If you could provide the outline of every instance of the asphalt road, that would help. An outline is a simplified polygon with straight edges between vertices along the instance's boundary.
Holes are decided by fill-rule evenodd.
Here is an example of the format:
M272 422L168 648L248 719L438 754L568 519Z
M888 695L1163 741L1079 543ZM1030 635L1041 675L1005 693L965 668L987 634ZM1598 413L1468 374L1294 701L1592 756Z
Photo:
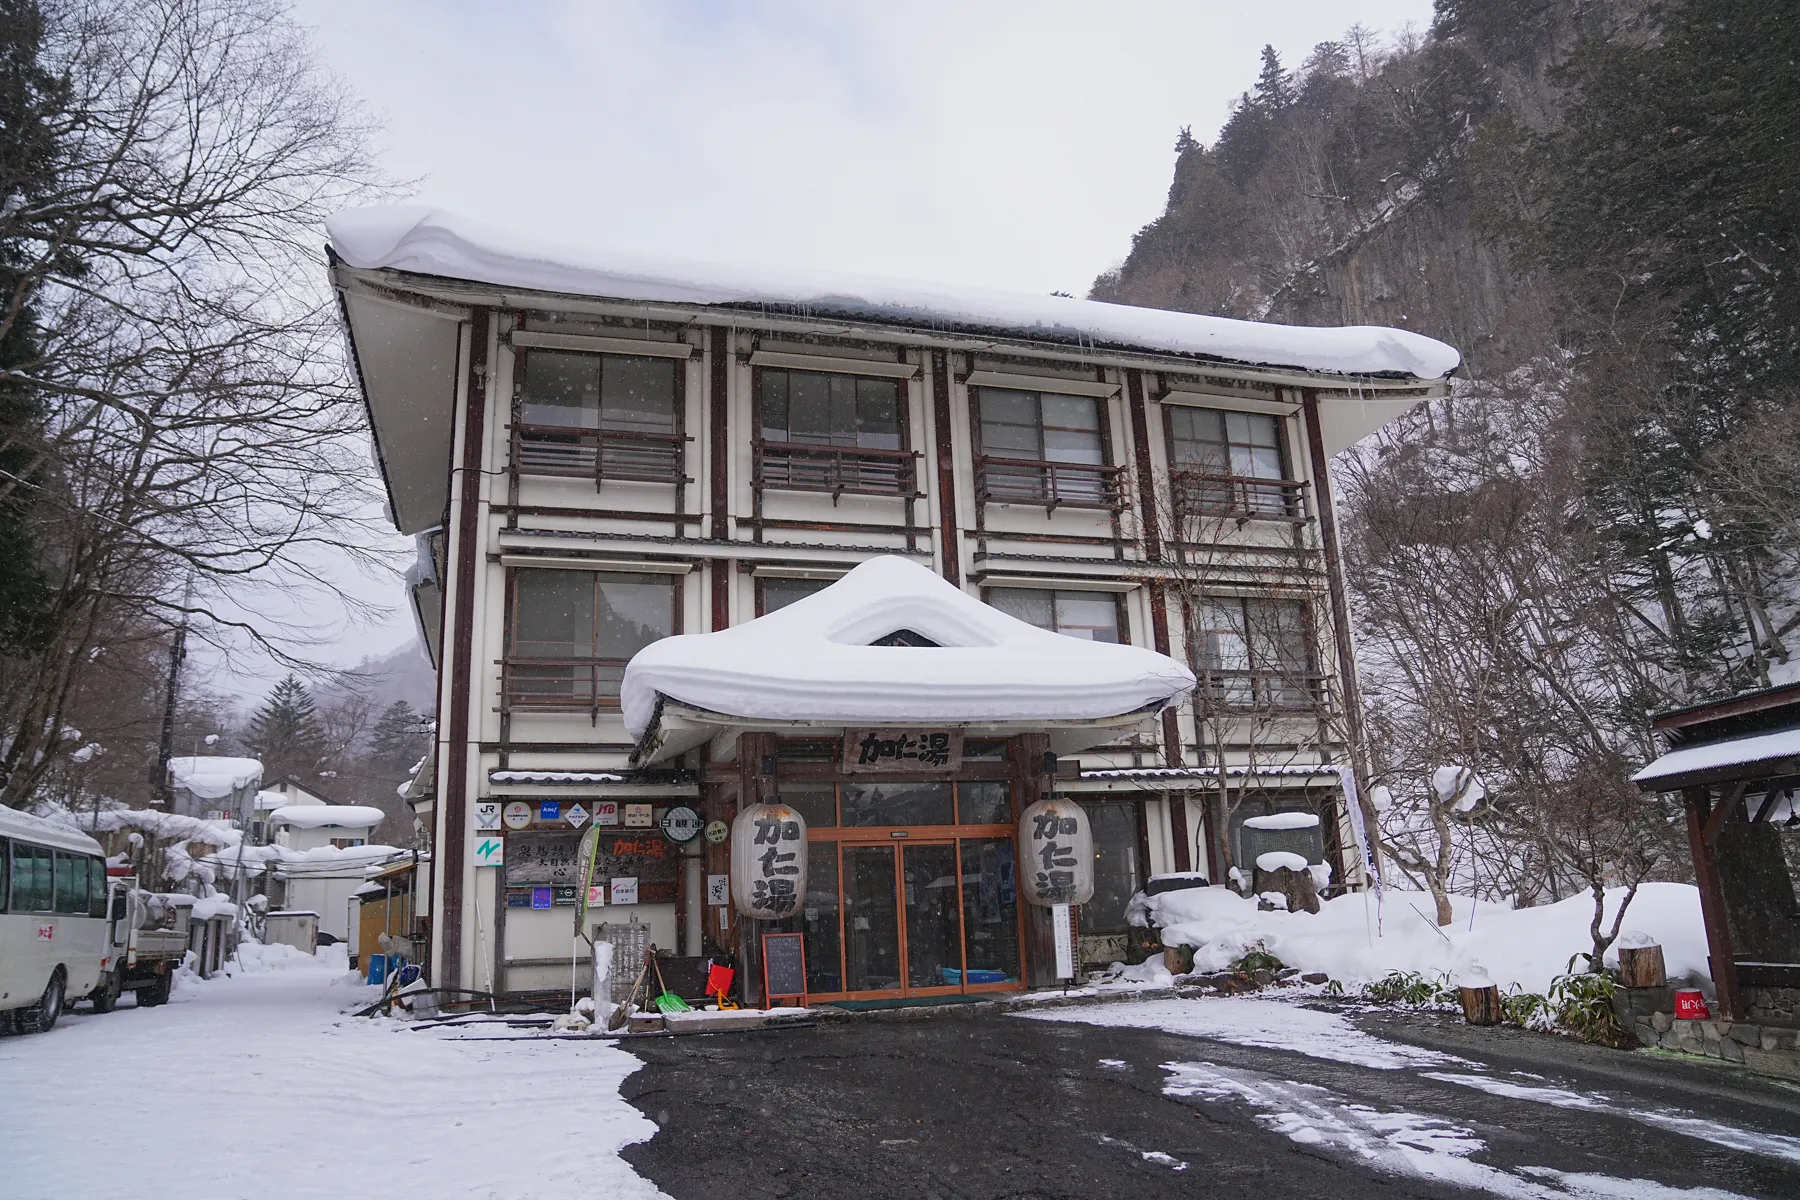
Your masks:
M654 1139L624 1152L633 1166L677 1200L734 1198L1191 1197L1221 1189L1248 1200L1309 1197L1676 1197L1648 1183L1761 1197L1800 1197L1800 1089L1720 1066L1590 1048L1546 1035L1473 1029L1436 1016L1357 1015L1356 1025L1381 1037L1474 1060L1472 1066L1387 1070L1155 1031L1046 1022L991 1014L908 1021L853 1020L800 1029L635 1041L629 1046L647 1065L626 1081L623 1095L661 1127ZM1170 1095L1171 1063L1198 1064L1211 1085L1191 1095ZM1535 1100L1428 1076L1472 1074L1525 1088Z

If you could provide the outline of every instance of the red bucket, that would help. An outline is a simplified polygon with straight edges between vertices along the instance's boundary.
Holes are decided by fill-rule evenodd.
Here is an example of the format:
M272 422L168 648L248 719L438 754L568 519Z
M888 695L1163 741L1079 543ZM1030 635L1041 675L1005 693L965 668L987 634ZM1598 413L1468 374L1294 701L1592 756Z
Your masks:
M1697 989L1681 989L1674 992L1675 1018L1680 1019L1710 1019L1710 1012L1701 991Z

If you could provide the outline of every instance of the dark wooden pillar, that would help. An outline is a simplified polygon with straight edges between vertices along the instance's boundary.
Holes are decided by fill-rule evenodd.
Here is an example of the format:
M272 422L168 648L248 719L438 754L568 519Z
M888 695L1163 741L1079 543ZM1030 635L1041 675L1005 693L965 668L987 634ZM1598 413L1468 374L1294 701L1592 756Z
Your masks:
M711 330L707 397L709 438L708 471L711 540L721 542L729 540L729 390L731 335L727 328L716 327ZM729 625L729 594L731 559L713 559L709 565L711 629L720 631Z
M453 488L458 502L457 520L448 552L454 577L454 603L445 620L449 684L442 696L450 711L438 727L446 732L444 770L437 782L438 827L441 833L436 849L442 865L442 912L433 914L442 929L441 956L432 973L439 986L462 987L465 892L472 696L473 612L478 573L484 564L480 535L482 469L486 444L485 419L490 311L477 308L470 321L470 356L463 413L462 452Z
M1191 843L1185 803L1179 792L1167 793L1167 802L1175 869L1181 873L1192 870L1190 847ZM1170 657L1172 644L1165 591L1159 583L1148 582L1150 593L1153 643L1157 653ZM1165 764L1174 768L1184 765L1179 714L1174 708L1163 711L1161 718Z
M1048 987L1057 985L1054 929L1049 908L1030 904L1022 904L1024 979L1032 987ZM1049 793L1053 785L1052 772L1046 769L1046 758L1049 753L1048 734L1021 734L1013 739L1011 748L1013 773L1020 811ZM1030 863L1018 862L1014 871L1021 873L1030 870Z
M1744 1012L1740 999L1726 908L1715 849L1715 843L1719 827L1730 815L1728 807L1713 810L1708 787L1690 787L1683 791L1687 828L1709 950L1709 967L1717 992L1718 1005L1722 1015L1742 1020ZM1721 806L1736 804L1736 799L1721 800Z
M940 556L943 576L950 583L960 587L960 536L957 510L950 399L951 383L947 351L935 350L931 354L934 442L937 476Z

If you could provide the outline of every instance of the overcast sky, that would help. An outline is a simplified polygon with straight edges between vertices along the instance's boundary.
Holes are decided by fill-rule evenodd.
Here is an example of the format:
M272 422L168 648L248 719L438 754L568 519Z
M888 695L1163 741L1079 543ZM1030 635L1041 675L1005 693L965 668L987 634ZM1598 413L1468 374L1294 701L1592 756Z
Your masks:
M1260 46L1273 43L1289 67L1356 20L1385 35L1430 20L1431 0L1263 0L1259 3L937 2L591 2L479 4L450 0L299 0L295 16L314 30L322 59L382 122L381 157L392 176L414 180L418 199L497 224L594 245L705 260L789 265L1078 295L1128 251L1131 235L1163 209L1179 127L1207 143L1258 72ZM346 632L339 657L345 664L392 649L412 634L396 583L358 586L395 603L393 620Z

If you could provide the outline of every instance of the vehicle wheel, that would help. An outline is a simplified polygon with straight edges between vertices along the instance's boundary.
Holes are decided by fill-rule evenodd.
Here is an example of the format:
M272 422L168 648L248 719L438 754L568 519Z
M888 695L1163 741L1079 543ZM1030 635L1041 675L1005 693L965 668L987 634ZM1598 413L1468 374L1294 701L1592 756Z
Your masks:
M103 1014L113 1011L122 991L122 979L116 970L107 974L89 997L94 1013Z
M46 1033L54 1026L62 1011L65 983L59 967L53 974L37 1004L21 1011L17 1017L23 1033Z
M170 998L172 986L172 975L166 973L157 977L156 982L139 987L136 994L139 1007L148 1007L166 1004Z

